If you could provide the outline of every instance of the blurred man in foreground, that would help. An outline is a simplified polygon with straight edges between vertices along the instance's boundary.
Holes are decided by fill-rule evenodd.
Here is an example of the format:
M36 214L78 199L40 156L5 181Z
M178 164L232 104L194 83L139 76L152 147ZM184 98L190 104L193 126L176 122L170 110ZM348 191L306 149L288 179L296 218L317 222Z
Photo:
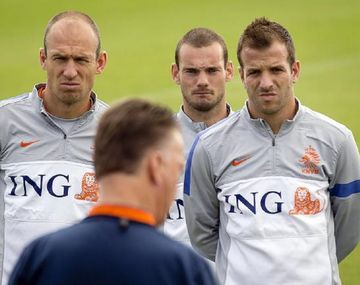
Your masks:
M10 280L10 285L50 284L54 285L67 284L87 285L104 284L110 285L127 284L131 285L154 284L161 285L176 284L180 285L193 284L211 285L216 283L205 261L190 249L160 233L155 227L163 223L176 190L176 184L184 165L183 140L176 122L170 110L141 100L129 100L110 108L101 119L95 141L95 169L100 188L100 203L91 210L90 216L78 224L38 239L25 249Z

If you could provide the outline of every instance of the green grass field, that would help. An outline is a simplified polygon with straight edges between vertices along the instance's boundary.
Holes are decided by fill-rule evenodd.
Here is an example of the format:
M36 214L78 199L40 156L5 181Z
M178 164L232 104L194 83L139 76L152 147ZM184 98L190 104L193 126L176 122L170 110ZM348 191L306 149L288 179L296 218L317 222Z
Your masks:
M333 118L349 127L360 145L360 131L359 116L360 98L359 94L360 82L360 0L319 0L287 1L283 0L263 1L242 1L238 0L224 1L195 1L185 0L179 1L161 0L145 1L75 0L50 1L36 0L32 1L0 0L0 10L2 14L0 21L0 74L2 89L0 100L31 90L35 82L45 81L45 74L40 67L38 57L45 26L50 17L59 11L72 9L84 11L94 17L101 30L103 48L109 53L109 61L104 73L97 78L95 89L101 98L110 103L124 97L147 97L168 105L175 111L179 108L181 97L178 87L172 82L170 75L170 66L173 61L175 47L178 39L191 28L200 26L212 28L223 35L228 44L230 58L237 67L235 51L238 38L243 29L254 17L263 16L278 21L288 28L294 39L302 69L300 79L295 87L295 93L302 103ZM344 285L353 285L360 284L360 246L340 265L342 281ZM237 75L228 85L228 100L235 109L241 108L247 96Z

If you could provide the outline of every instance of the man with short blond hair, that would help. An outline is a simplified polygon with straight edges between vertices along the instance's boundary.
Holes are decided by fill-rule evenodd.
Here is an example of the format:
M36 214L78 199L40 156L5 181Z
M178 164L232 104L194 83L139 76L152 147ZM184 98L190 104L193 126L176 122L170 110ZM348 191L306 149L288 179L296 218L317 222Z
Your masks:
M175 83L179 85L182 93L182 105L176 116L180 124L185 141L185 152L186 158L197 134L202 131L228 116L231 112L230 106L226 103L225 90L226 83L232 79L233 71L232 63L228 59L228 53L226 45L223 38L215 32L206 28L194 28L185 34L178 42L175 52L175 62L172 66L172 76ZM189 238L186 227L183 198L183 176L181 176L178 185L178 190L177 195L170 209L169 215L165 222L164 227L165 233L176 239L190 245Z

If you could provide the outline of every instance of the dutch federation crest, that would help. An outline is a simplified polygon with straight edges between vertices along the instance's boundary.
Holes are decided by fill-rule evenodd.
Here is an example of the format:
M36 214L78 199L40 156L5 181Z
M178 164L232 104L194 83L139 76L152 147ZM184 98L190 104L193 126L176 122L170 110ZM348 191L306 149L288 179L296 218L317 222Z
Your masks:
M319 172L320 157L316 150L311 146L305 148L305 152L304 154L299 161L299 162L303 164L302 172L305 174L318 174Z
M90 201L95 202L98 200L99 196L99 187L95 177L95 173L91 172L87 172L83 175L81 187L82 190L80 194L75 194L74 198L76 199Z

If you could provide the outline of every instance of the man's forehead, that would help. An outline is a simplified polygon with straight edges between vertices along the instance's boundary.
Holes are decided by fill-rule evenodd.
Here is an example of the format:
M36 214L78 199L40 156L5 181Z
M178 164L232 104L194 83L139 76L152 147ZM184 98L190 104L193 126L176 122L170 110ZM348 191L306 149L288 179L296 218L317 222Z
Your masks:
M210 45L202 47L195 47L188 44L184 44L181 48L179 54L179 64L183 67L188 66L199 67L203 67L223 65L224 61L222 48L220 44L215 42Z
M288 56L288 52L285 44L278 42L273 42L270 46L262 48L253 48L249 46L244 47L241 53L241 57L244 64L249 63L264 62L276 65L277 64L281 64L287 61Z
M197 46L186 43L185 43L180 47L179 54L181 56L188 54L200 53L205 54L217 54L222 55L223 52L222 47L218 42L212 42L211 44L204 46Z
M49 31L47 35L47 43L55 38L62 38L73 39L74 41L84 39L97 43L98 40L95 32L89 23L83 19L79 18L64 18L53 24Z
M95 51L83 50L82 47L78 48L74 47L70 49L66 47L62 48L61 46L57 46L53 47L50 46L47 50L47 53L49 57L55 56L66 57L71 57L76 58L80 57L89 58L95 56Z
M88 23L83 20L79 19L78 20L72 19L62 19L58 22L56 22L49 32L47 37L46 42L47 53L70 54L79 54L86 55L95 53L98 44L98 40L94 32Z

